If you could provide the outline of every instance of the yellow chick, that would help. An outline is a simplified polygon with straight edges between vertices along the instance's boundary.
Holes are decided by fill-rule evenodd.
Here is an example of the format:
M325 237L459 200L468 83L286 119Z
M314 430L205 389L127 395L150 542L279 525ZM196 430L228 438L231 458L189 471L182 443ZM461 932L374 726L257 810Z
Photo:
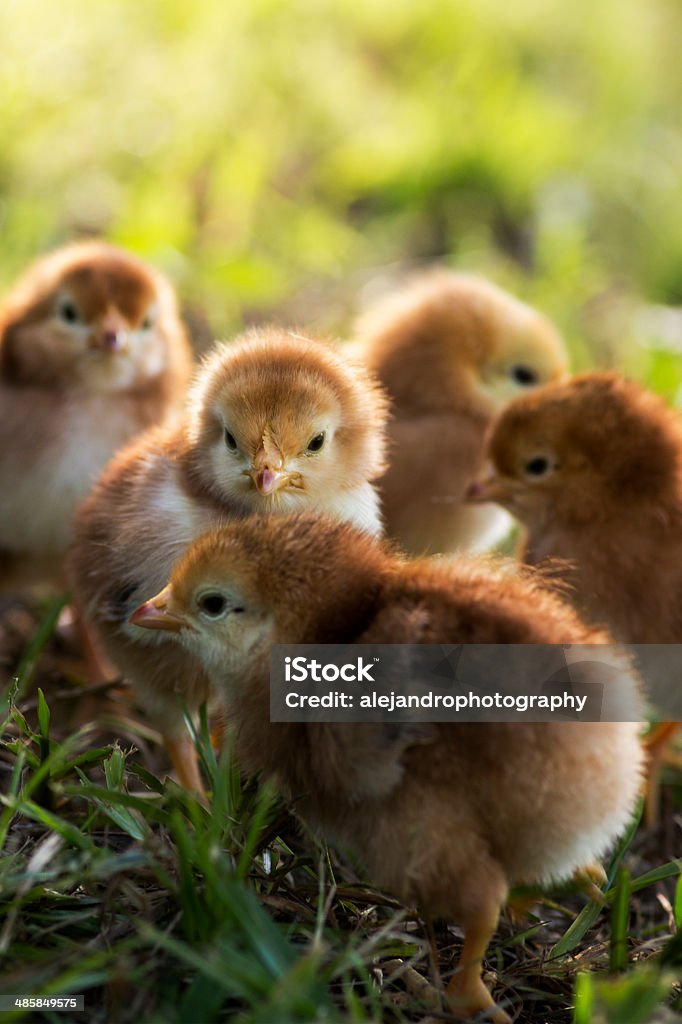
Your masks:
M545 883L568 877L605 851L629 821L641 781L642 756L635 723L433 723L425 730L412 724L270 723L269 652L271 643L600 643L606 634L583 625L569 605L527 578L506 578L473 564L428 560L404 563L371 536L311 514L233 523L200 539L181 557L166 588L135 612L130 621L155 636L165 632L179 641L178 648L200 659L222 697L243 770L275 778L313 828L354 850L365 864L372 881L393 891L408 905L419 905L427 917L456 920L466 933L459 964L447 991L453 1013L462 1017L487 1011L495 1022L510 1022L481 980L482 961L511 884ZM630 663L613 653L614 663L636 713L642 708Z
M197 661L159 635L153 636L126 623L132 609L159 590L184 547L205 530L251 512L270 514L312 508L349 521L372 534L381 531L378 499L371 482L383 471L386 402L382 392L365 370L355 367L329 347L274 328L251 331L232 345L218 345L199 371L186 418L177 430L153 430L115 457L77 514L72 559L75 589L110 659L132 683L141 703L160 730L181 783L202 790L194 749L184 730L179 698L192 713L209 695L207 680Z
M473 276L441 270L429 274L398 295L391 296L359 324L356 349L390 394L392 416L389 426L389 465L379 485L387 534L413 555L484 550L503 539L512 522L500 509L471 507L463 501L467 488L481 470L486 432L496 414L512 399L544 383L560 379L567 373L567 358L561 339L552 325L537 312L489 282Z
M17 284L0 309L0 586L5 588L46 581L64 586L63 561L70 540L72 513L116 450L145 428L162 421L179 403L191 373L191 353L171 286L162 275L128 253L103 242L85 242L66 246L37 261Z

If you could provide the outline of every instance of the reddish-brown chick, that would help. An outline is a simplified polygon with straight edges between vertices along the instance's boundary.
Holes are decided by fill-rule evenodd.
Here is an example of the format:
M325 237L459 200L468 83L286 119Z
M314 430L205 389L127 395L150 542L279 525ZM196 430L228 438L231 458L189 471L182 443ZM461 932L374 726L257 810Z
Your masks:
M678 413L668 408L659 397L614 373L588 373L562 384L547 387L512 404L500 418L490 440L493 472L472 487L471 500L499 502L525 525L527 532L524 558L531 565L555 559L554 572L569 582L568 594L588 621L606 625L620 641L638 644L678 643L682 634L682 424ZM667 727L653 735L652 752L655 761L662 753L661 741L672 732Z
M233 345L218 345L199 371L185 419L177 429L153 430L123 451L112 462L77 513L72 561L75 588L111 660L132 683L138 698L162 734L181 782L201 791L195 751L184 729L180 699L193 714L211 692L199 662L158 634L154 636L127 624L128 616L140 602L154 595L168 578L172 566L189 542L211 527L252 512L267 515L314 508L377 534L381 529L377 496L371 483L383 470L386 398L366 370L354 366L328 346L274 327L250 331Z
M0 585L6 588L44 580L63 585L63 558L71 537L72 513L116 450L145 428L164 420L179 405L191 372L191 353L169 282L161 274L127 252L102 242L84 242L63 247L35 263L5 300L0 311Z
M392 295L359 325L358 351L388 391L392 403L389 430L389 465L380 483L386 532L412 554L484 550L503 538L510 527L510 519L492 506L478 509L464 503L465 491L481 470L486 432L494 416L515 397L566 375L567 361L562 342L553 326L537 312L489 282L473 276L440 270L412 283L398 295Z
M307 515L236 522L197 541L175 566L169 586L133 614L131 621L155 634L164 630L202 662L223 699L243 769L276 778L308 822L362 857L372 881L393 890L406 904L419 904L427 916L455 919L467 933L459 967L447 990L453 1011L462 1016L490 1010L495 1022L510 1021L481 981L481 963L510 884L544 882L568 877L605 850L627 823L639 789L642 757L635 723L540 723L432 724L427 735L413 725L270 723L269 650L272 643L524 643L547 644L604 642L606 635L583 625L570 606L528 579L510 578L466 562L401 562L392 552L353 527ZM613 655L636 715L641 708L636 683L628 662Z
M498 502L515 515L528 530L523 560L534 565L549 559L565 560L574 602L590 621L606 624L621 641L644 644L678 642L682 628L682 421L658 396L613 373L588 373L546 388L513 403L499 418L488 446L494 470L471 489L471 500Z

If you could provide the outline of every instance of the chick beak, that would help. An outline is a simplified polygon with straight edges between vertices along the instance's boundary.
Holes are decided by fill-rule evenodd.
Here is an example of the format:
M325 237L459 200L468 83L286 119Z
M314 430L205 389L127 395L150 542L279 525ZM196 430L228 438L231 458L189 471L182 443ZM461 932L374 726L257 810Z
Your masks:
M118 353L123 351L127 348L128 340L128 325L122 316L114 310L109 310L105 315L94 332L91 341L91 347L106 353Z
M513 494L514 488L513 481L509 478L498 474L490 467L484 474L470 484L465 495L465 500L470 503L478 503L495 502L501 504L505 504Z
M283 456L279 449L270 437L266 434L263 438L261 444L254 458L252 467L248 472L256 488L262 496L271 495L286 485L290 479L290 475L286 470Z
M260 469L253 469L250 474L255 486L259 493L265 496L270 495L285 486L288 478L288 474L280 470L267 466Z
M177 632L189 626L188 622L182 615L170 611L168 607L171 590L167 587L156 596L136 609L129 618L129 623L149 630L164 630L168 632Z

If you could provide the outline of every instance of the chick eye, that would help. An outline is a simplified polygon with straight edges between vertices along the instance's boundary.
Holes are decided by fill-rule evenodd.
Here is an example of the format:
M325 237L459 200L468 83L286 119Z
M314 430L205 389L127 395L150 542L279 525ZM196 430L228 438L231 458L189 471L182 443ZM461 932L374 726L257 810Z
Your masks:
M229 430L225 429L225 442L228 449L234 453L237 449L237 443L235 438Z
M146 331L151 329L153 325L153 320L151 314L147 313L145 316L141 324L141 329Z
M536 385L539 381L539 374L532 368L523 364L519 364L512 367L510 371L511 378L517 383L523 386L529 386Z
M310 440L306 449L308 453L317 453L323 448L325 441L325 432L321 432L317 434Z
M525 474L530 476L539 477L546 475L552 467L549 459L543 456L538 456L527 462L524 468Z
M69 324L74 324L80 320L78 309L74 302L69 299L62 299L59 303L57 313L60 319Z
M227 598L222 594L218 592L208 592L197 598L197 605L200 611L209 618L219 618L224 615L227 609Z

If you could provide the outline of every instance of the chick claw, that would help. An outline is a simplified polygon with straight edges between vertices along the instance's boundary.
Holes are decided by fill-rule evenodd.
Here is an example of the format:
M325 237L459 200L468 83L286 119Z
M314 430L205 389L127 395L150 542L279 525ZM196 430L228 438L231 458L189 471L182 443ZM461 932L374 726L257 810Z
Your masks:
M481 977L468 977L465 971L457 973L447 987L447 993L449 1008L451 1012L457 1019L466 1020L479 1014L486 1013L486 1019L498 1024L513 1024L510 1016L496 1004Z

